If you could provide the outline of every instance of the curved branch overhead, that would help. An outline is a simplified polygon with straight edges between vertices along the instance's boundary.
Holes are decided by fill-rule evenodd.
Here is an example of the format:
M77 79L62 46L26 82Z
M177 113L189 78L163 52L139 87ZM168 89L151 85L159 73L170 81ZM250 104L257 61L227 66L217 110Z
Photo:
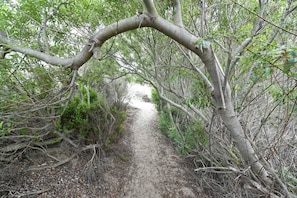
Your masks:
M110 38L127 31L135 29L142 27L148 26L148 16L144 14L140 16L136 16L119 21L109 25L91 37L87 43L82 50L73 57L67 58L62 58L44 53L39 51L28 48L24 48L7 39L7 38L0 34L0 42L7 47L14 51L34 57L47 63L53 65L68 67L72 68L74 71L80 67L85 63L93 56L94 50L98 50L106 40L110 39Z
M201 50L195 44L198 38L186 30L178 26L171 23L160 17L152 17L144 14L125 19L119 21L107 26L91 37L88 42L85 46L76 56L69 58L62 58L54 56L35 50L28 48L24 48L17 45L0 34L0 42L8 47L12 50L18 52L31 56L48 63L52 65L58 65L67 67L71 67L73 69L77 69L89 60L93 55L93 50L102 46L104 42L113 37L117 35L128 31L133 30L144 27L152 27L158 30L176 41L195 53L201 55L203 54Z

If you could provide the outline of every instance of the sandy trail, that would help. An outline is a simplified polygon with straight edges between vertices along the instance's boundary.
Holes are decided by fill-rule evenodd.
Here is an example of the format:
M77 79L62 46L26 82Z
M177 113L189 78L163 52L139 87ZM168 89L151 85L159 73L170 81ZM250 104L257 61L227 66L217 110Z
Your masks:
M198 197L199 189L191 180L187 175L190 174L182 166L182 160L164 138L164 137L159 134L157 127L157 112L153 103L143 101L143 96L146 95L150 96L150 89L147 87L142 87L138 85L130 85L130 94L131 100L130 105L139 109L132 124L131 130L132 130L131 144L133 152L133 162L129 172L131 179L125 190L125 197L150 197L154 198L163 197Z

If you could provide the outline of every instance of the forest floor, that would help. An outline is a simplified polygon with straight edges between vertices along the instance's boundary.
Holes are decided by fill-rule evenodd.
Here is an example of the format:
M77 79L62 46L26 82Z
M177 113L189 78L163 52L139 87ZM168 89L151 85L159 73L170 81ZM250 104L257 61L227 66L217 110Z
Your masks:
M14 167L10 167L6 172L2 172L0 179L0 197L91 197L104 197L117 198L125 197L138 198L136 197L147 198L170 197L175 198L210 197L203 194L198 181L193 172L194 168L189 161L177 153L168 139L159 133L157 127L158 118L156 109L149 99L149 88L138 85L129 86L129 95L130 101L125 124L125 133L117 143L111 145L108 151L104 152L95 147L87 150L79 154L75 154L75 150L63 143L57 147L49 148L46 154L39 151L31 152L24 160ZM54 166L55 163L53 158L57 158L58 161L63 159L72 158L68 162L60 166ZM30 168L34 164L34 168L29 171L25 171L31 162Z

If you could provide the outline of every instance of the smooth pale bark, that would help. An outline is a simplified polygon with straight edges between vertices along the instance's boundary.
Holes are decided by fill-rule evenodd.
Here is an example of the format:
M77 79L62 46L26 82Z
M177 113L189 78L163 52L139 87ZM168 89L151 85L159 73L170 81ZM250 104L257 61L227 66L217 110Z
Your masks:
M154 4L154 0L143 0L143 1L148 12L151 16L158 16L158 13Z
M90 47L89 46L85 46L81 52L80 52L75 56L71 58L62 58L55 56L50 55L39 51L28 48L24 48L17 44L9 40L2 35L0 33L0 45L7 47L16 52L18 52L36 58L45 62L52 65L70 67L74 68L78 68L91 58L93 54L89 51Z
M237 116L235 110L234 112L234 108L231 97L231 91L229 86L228 83L225 92L225 102L226 108L220 108L219 107L218 112L222 119L225 125L228 129L230 131L231 137L232 137L236 147L239 151L244 162L246 166L250 166L253 172L257 175L261 177L265 182L270 183L270 179L266 176L268 176L267 172L264 167L259 161L259 159L256 154L251 144L245 136L244 131Z
M229 86L227 82L226 87L222 87L224 80L224 75L221 71L221 68L211 47L196 46L198 38L183 28L173 24L162 18L154 14L153 16L150 14L144 14L125 19L112 24L106 27L94 35L80 52L75 56L71 58L60 58L55 56L51 56L41 52L27 48L22 48L15 45L4 37L0 36L1 45L5 45L13 50L39 59L53 65L62 65L76 70L91 58L94 53L98 51L105 41L121 33L142 27L151 27L158 30L169 37L173 39L199 56L205 65L212 81L214 90L212 91L212 95L215 101L215 104L219 113L222 118L224 123L230 132L235 144L246 164L252 167L253 172L262 176L262 179L267 179L267 173L258 159L253 148L248 140L244 137L244 132L234 111L234 107L232 101ZM151 0L146 3L150 5ZM223 89L225 93L221 93Z
M189 111L186 108L179 104L169 99L164 95L159 93L160 100L161 99L165 101L169 104L179 109L185 113L192 119L196 121L197 121L197 117ZM192 110L198 115L200 116L198 117L204 121L204 122L208 122L208 120L201 112L196 109L195 109L196 111Z
M182 14L180 13L182 13L181 8L182 10L180 0L174 0L173 5L174 9L174 13L173 17L174 21L174 24L178 25L180 27L184 27L182 18Z
M148 25L149 17L144 14L139 16L134 16L114 23L106 27L90 38L88 42L80 52L76 56L69 58L62 58L55 56L50 55L39 51L28 48L21 47L21 45L10 40L5 37L4 35L0 34L0 46L4 46L14 51L34 57L47 63L53 65L68 67L72 68L74 71L80 67L85 63L93 56L94 52L97 52L104 42L109 39L121 33L136 29L142 27L147 27Z

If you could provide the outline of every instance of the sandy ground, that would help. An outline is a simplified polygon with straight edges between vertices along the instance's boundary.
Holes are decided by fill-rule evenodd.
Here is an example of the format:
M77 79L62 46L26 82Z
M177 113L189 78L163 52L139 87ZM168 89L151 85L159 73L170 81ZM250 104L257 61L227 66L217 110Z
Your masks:
M182 160L164 138L159 134L157 126L157 112L153 104L142 99L148 98L145 96L150 96L150 88L145 86L131 85L129 89L132 96L130 105L140 110L136 114L131 130L132 132L132 139L131 144L133 152L133 163L130 170L131 179L125 189L125 197L150 197L154 198L163 197L197 197L199 190L196 185L187 181L186 174L187 171L181 166Z
M57 197L83 197L87 198L91 197L130 198L153 198L166 197L178 198L205 197L198 186L197 178L193 174L193 167L176 152L168 140L159 133L157 126L158 119L157 112L153 104L149 102L150 91L149 87L137 85L129 85L129 95L130 101L125 124L126 131L123 137L116 144L112 145L108 152L102 153L100 151L91 149L76 156L69 162L61 166L32 171L25 171L28 165L32 166L32 161L34 161L33 167L51 166L56 163L52 159L38 151L29 153L26 158L15 167L10 167L9 171L5 171L0 174L0 197L38 197L42 198ZM48 150L48 154L57 158L64 159L73 155L75 151L67 148L64 144Z

